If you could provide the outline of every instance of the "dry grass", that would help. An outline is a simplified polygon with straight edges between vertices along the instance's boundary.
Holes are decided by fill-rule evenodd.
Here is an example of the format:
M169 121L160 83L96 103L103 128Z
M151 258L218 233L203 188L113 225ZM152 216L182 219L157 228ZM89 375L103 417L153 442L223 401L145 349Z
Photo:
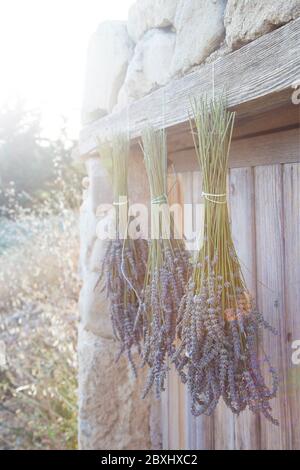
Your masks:
M76 334L77 300L79 285L77 270L78 244L77 227L77 214L63 208L58 213L57 208L47 207L38 212L35 209L23 214L18 208L12 218L16 228L14 243L0 252L0 350L5 350L5 364L0 362L0 449L75 449L77 444L76 349Z

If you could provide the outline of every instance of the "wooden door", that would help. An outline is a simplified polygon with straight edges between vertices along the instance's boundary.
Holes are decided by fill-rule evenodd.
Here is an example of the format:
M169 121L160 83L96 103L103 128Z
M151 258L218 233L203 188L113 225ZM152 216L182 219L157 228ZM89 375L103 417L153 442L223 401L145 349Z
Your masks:
M247 283L265 317L280 332L277 338L266 332L263 339L264 347L280 374L280 391L277 398L272 401L274 415L280 420L280 426L276 427L265 420L247 411L236 418L221 402L212 417L193 418L189 410L189 396L173 370L169 372L168 386L162 400L163 432L163 444L165 449L300 449L300 365L292 364L293 342L300 339L300 181L299 136L298 129L288 129L240 139L233 143L228 183L233 236ZM185 171L185 165L192 150L187 150L186 155L182 150L180 158L180 171L177 176L177 190L172 192L172 200L181 202L198 202L201 195L201 174L197 171Z

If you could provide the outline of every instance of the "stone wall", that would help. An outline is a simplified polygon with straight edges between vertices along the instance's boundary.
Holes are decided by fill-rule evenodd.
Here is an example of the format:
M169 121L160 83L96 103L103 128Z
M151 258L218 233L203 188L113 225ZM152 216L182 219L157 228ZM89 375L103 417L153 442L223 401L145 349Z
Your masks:
M161 448L160 403L153 399L141 400L142 389L145 381L145 373L140 371L138 380L135 380L125 358L115 361L119 348L118 342L114 338L108 313L109 307L105 292L101 293L101 282L95 290L99 275L101 261L105 251L105 243L97 237L97 224L103 216L99 211L100 203L112 203L112 195L110 178L99 158L91 158L86 161L88 176L83 180L84 192L84 201L81 208L80 225L81 244L80 261L81 276L83 281L79 302L80 316L78 343L79 375L79 448L92 450L103 449L119 450L130 449L157 449ZM129 180L131 190L129 195L132 201L146 203L149 197L145 170L142 161L131 154Z
M300 15L300 0L137 0L128 13L128 22L108 22L101 24L91 38L88 53L86 83L82 111L83 125L103 116L116 111L182 75L188 73L206 62L237 49ZM143 376L136 383L131 376L125 360L115 364L114 360L118 346L113 337L107 312L108 308L106 297L94 289L105 246L96 237L96 227L98 219L97 208L101 202L112 202L110 180L99 158L92 158L87 161L88 178L84 180L85 199L81 210L81 253L80 262L83 285L80 298L81 321L79 331L79 446L84 449L135 449L159 448L161 444L159 403L153 400L144 401L140 399ZM148 201L146 174L141 160L132 155L129 170L132 203Z
M104 115L122 108L170 81L221 55L230 53L234 50L300 16L300 0L137 0L129 10L127 23L117 22L106 22L101 24L91 38L88 53L86 83L82 111L83 125Z

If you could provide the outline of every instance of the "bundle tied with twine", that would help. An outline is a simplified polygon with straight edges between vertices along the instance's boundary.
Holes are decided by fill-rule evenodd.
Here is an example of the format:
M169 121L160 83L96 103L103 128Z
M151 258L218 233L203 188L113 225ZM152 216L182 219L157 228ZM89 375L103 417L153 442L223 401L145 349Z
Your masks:
M174 219L168 204L167 189L167 151L165 130L154 131L150 126L142 132L142 147L147 174L149 182L151 197L151 238L149 244L149 251L144 290L138 316L143 316L144 332L143 365L149 365L149 372L143 395L145 397L151 388L155 387L156 395L160 397L160 393L164 388L164 381L168 371L168 357L174 353L178 309L188 277L189 257L185 249L184 241L178 237L174 225Z
M120 349L117 360L122 354L126 355L135 375L138 374L133 356L133 352L141 353L141 342L143 333L142 326L142 318L136 319L139 306L141 292L143 285L148 255L148 242L140 238L134 240L128 237L128 227L130 220L128 202L128 181L129 140L124 134L115 134L112 139L112 143L99 145L99 152L101 157L110 170L112 179L114 202L113 201L114 211L112 237L108 239L99 280L104 280L102 290L106 292L110 306L110 316L114 335L120 343Z
M191 398L191 411L196 416L203 414L211 415L221 397L233 412L238 414L247 407L255 413L261 413L274 424L279 424L271 415L270 399L275 396L278 388L278 377L267 356L264 352L260 361L258 354L257 336L258 330L265 328L276 334L257 309L246 286L231 235L226 193L227 187L228 157L235 115L226 109L223 97L213 100L203 97L192 102L193 118L191 124L197 156L203 177L203 193L205 206L204 217L204 239L179 309L179 320L178 331L181 341L172 359L183 381L187 382ZM261 370L261 361L266 364L270 374L272 387L267 386ZM193 120L197 131L193 132Z

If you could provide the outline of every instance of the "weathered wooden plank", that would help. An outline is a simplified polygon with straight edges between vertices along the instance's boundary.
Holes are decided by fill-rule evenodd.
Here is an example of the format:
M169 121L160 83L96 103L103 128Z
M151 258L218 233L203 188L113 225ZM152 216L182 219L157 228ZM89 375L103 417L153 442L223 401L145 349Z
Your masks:
M189 450L194 450L198 449L197 444L196 418L194 418L191 414L190 410L191 404L191 400L190 395L186 389L185 399L185 403L186 423L186 449Z
M191 249L197 253L203 242L204 207L202 193L202 176L198 165L197 171L192 173L192 179L190 183L192 188L193 216L192 214L193 229L195 236L191 245ZM199 450L208 450L213 449L214 445L213 440L213 418L204 416L198 417L196 418L190 414L189 418L193 427L194 437L194 449Z
M229 187L231 220L233 240L240 260L243 273L249 290L254 298L256 298L256 264L255 241L255 223L254 200L254 184L253 169L250 167L245 168L231 169L230 174ZM235 418L235 448L239 450L248 450L259 449L259 419L250 410L245 410L241 415Z
M223 400L221 399L218 404L213 416L214 434L214 450L235 450L235 426L234 419L233 415L231 411L225 404Z
M186 402L186 388L184 384L182 383L180 378L178 374L176 372L178 386L179 398L179 411L178 409L179 415L179 448L184 451L187 447L186 431L187 425Z
M165 386L166 388L164 392L162 393L161 398L161 420L162 442L162 447L165 451L169 449L169 404L168 406L169 400L169 385L168 383L169 381L167 376Z
M175 126L188 120L188 114L190 107L190 97L199 95L200 93L212 91L212 70L214 66L215 93L220 93L225 85L227 102L230 108L240 108L239 112L240 116L249 114L249 108L257 107L255 101L262 99L261 105L265 110L289 99L291 85L300 77L300 57L299 53L300 33L300 17L286 25L268 34L261 37L238 50L218 60L213 64L205 64L195 71L179 79L173 81L164 87L135 102L125 109L118 113L114 113L82 129L80 136L79 152L82 157L94 151L97 145L97 138L104 140L109 139L113 131L117 129L125 132L129 131L131 139L135 138L140 135L141 131L149 121L156 128Z
M246 118L239 118L239 115L236 116L235 124L233 134L233 141L243 138L255 136L286 129L287 130L300 124L300 106L296 106L290 102L289 104L259 113ZM178 126L176 132L168 132L168 152L171 153L177 152L181 150L193 148L193 140L191 132L190 124L186 122L186 125Z
M229 168L236 168L248 166L267 165L274 163L292 163L300 161L299 132L299 128L293 129L279 132L269 133L264 135L233 141L231 146L229 164ZM173 161L176 171L181 172L198 170L198 165L194 148L179 151L169 155L169 159Z
M265 110L257 115L257 113L247 118L239 119L238 114L235 122L235 126L233 134L233 140L239 139L252 136L257 136L268 133L283 130L294 127L300 126L300 106L296 106L290 102L286 105L277 107L270 110Z
M180 449L182 448L182 422L180 410L181 408L181 398L180 385L177 374L173 366L169 363L170 370L169 371L166 382L167 386L165 391L162 396L162 413L163 425L162 429L163 437L163 449L167 450ZM168 187L168 197L170 205L178 203L181 197L181 189L177 179L171 171L168 175L168 179L167 183Z
M168 376L168 388L169 392L168 397L168 412L169 430L168 434L169 440L169 449L174 450L180 450L181 448L180 435L181 431L180 426L180 405L181 407L179 392L179 387L178 376L173 366L171 366Z
M212 421L210 418L195 418L191 415L189 395L186 387L181 384L176 372L172 369L169 374L168 379L169 383L168 408L168 445L170 449L178 448L195 449L210 449L213 445L211 437ZM198 225L201 225L198 212L197 203L202 203L201 191L202 185L200 172L177 174L176 179L178 184L174 187L174 175L170 166L169 181L169 188L173 187L172 191L169 194L169 200L170 204L179 203L183 206L185 204L194 204L189 223L192 222L194 230L196 230L196 220L198 217ZM195 240L191 239L188 244L189 249L195 249ZM166 407L165 402L162 406ZM187 219L184 223L188 223Z
M186 404L185 408L186 416L186 424L187 435L186 437L187 449L192 450L197 449L197 437L196 418L192 415L190 410L191 404L190 395L186 386L185 395L185 400ZM184 173L180 175L180 179L182 191L182 195L181 204L193 204L195 198L195 194L193 182L198 175L199 190L201 193L201 178L199 173L194 173L190 172L188 173ZM187 232L187 225L189 226L185 213L184 225L187 249L194 250L194 242L191 238L191 234ZM195 221L195 217L194 206L191 214L189 215L193 225Z
M261 417L261 448L271 450L291 449L291 422L287 398L287 383L286 372L287 368L286 345L286 310L284 294L284 254L283 221L282 174L281 165L259 166L255 168L255 198L256 220L257 264L257 294L258 305L266 320L279 331L279 336L275 337L266 331L263 335L263 348L270 357L273 364L277 369L281 378L280 390L276 399L272 400L273 414L280 422L280 427L275 427L272 423Z
M191 202L193 204L190 223L192 229L190 233L185 233L189 238L188 248L196 255L198 250L202 243L203 233L203 226L204 218L202 191L202 177L198 166L196 172L188 173L188 177L185 177L185 173L180 174L181 178L184 195L183 203L186 204ZM196 450L208 450L213 448L213 419L210 417L201 416L196 418L191 414L190 409L191 404L188 392L186 390L187 412L187 420L189 427L189 434L188 439L189 449Z
M232 412L226 405L222 398L218 404L216 409L212 417L213 421L214 431L214 450L235 450L235 423L234 416ZM229 174L227 177L227 188L229 185Z
M299 418L300 382L297 366L291 365L291 340L300 339L300 297L298 286L300 282L300 200L300 164L285 164L283 175L284 201L282 195L282 182L281 165L262 166L255 168L230 169L230 200L232 227L234 239L247 283L254 296L257 287L258 304L266 319L280 330L280 337L274 337L268 333L264 335L264 348L270 355L274 364L278 368L282 382L279 397L273 401L274 415L280 419L280 427L276 428L262 417L261 421L251 413L245 412L232 423L232 418L226 409L217 411L214 418L193 418L189 411L189 400L174 372L169 392L171 396L168 406L169 426L176 426L178 430L173 432L167 448L208 449L214 448L221 449L235 448L240 449L280 449L299 448ZM201 198L201 173L187 173L177 174L178 184L177 194L172 200L187 202L199 202ZM257 239L257 248L255 251L255 234ZM256 190L254 209L254 185ZM255 176L255 185L253 181L253 172Z
M250 161L250 166L265 165L276 163L280 161L280 163L289 162L296 162L300 159L299 146L299 128L286 131L272 133L256 137L238 140L233 142L230 157L229 165L231 168L242 167L243 164L247 166Z
M291 448L300 450L300 365L292 364L292 353L294 352L291 347L294 340L300 340L300 234L300 164L288 164L283 166L283 186L284 208L284 229L285 251L285 279L286 301L286 315L285 319L287 332L286 340L288 365L287 372L287 387L288 399L291 411L290 415L291 419L292 437Z

